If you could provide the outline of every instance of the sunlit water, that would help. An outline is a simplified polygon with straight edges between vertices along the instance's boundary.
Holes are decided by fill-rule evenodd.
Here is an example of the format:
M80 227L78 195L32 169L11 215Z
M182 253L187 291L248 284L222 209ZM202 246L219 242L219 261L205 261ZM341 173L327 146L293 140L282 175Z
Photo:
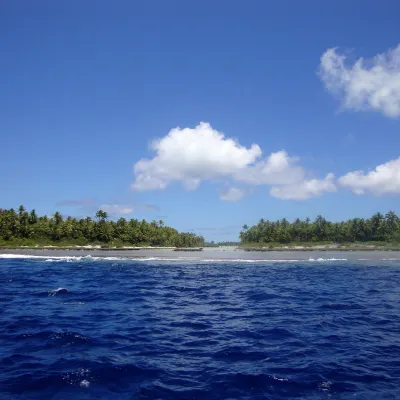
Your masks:
M398 253L309 254L295 253L279 255L280 261L262 258L275 258L272 254L229 253L230 260L222 260L222 253L187 256L170 252L168 256L156 254L136 261L119 255L84 257L55 254L30 256L0 255L0 399L286 399L295 398L320 399L400 399L400 258Z

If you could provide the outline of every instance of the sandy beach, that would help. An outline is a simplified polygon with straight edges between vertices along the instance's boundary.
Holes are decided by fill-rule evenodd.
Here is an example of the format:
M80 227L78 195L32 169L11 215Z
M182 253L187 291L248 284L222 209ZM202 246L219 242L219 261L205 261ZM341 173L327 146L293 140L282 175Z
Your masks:
M246 251L233 247L219 248L205 248L201 251L188 253L183 251L175 251L171 248L108 249L89 248L71 248L67 249L53 248L40 249L30 248L24 248L0 249L0 257L34 256L38 257L61 258L85 257L106 258L137 259L150 259L172 261L200 261L204 260L237 261L263 261L274 260L278 261L341 260L383 260L387 259L394 260L400 260L400 251L381 251L361 250L343 251L335 250L331 251L325 250L283 250L275 251L271 250L267 251Z

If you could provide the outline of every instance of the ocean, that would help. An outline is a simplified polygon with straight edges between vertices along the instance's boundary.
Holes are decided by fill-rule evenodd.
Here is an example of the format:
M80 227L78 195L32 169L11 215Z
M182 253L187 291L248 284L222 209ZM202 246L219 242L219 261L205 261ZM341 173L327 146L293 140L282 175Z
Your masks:
M58 252L25 252L19 255L9 251L0 257L0 399L285 399L400 399L400 254L375 252L357 253L253 253L216 251L199 254L151 253L136 259L126 252L107 254L99 252L86 257L84 252L63 254Z

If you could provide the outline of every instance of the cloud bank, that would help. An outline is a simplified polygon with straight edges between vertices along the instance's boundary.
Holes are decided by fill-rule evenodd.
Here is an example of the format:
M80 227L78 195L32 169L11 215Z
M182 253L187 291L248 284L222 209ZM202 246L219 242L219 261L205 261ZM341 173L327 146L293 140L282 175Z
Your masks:
M336 48L330 48L322 55L318 74L328 91L337 96L341 101L343 108L358 111L364 111L368 110L380 112L386 116L393 118L400 117L400 43L397 47L367 60L360 58L352 64L346 64L346 55L338 52Z
M137 191L156 190L164 189L173 182L181 182L187 190L194 190L205 180L234 182L251 186L268 185L275 185L271 190L272 196L284 199L304 200L328 192L334 191L333 174L322 180L314 179L306 180L307 171L298 164L298 158L289 156L285 150L270 153L267 157L262 157L262 151L259 145L253 144L249 147L242 146L237 140L227 137L222 133L212 128L209 123L201 122L198 126L191 128L174 128L164 137L152 142L150 148L155 154L153 158L140 160L133 166L135 178L132 188ZM233 186L219 194L221 199L227 201L240 201L246 192Z
M304 180L300 182L289 185L277 186L271 188L270 193L271 196L281 199L290 200L306 200L316 196L319 196L326 192L336 192L336 187L334 183L334 175L331 173L321 180L315 179L308 180Z
M374 170L367 173L363 171L356 171L350 172L339 178L340 185L350 189L356 194L360 195L368 193L379 196L381 195L396 194L400 194L400 158L398 158L377 166Z

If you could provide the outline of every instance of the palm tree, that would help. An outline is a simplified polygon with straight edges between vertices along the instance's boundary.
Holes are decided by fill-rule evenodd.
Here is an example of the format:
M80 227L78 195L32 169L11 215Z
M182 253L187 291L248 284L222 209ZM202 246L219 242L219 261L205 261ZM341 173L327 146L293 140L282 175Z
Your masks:
M54 218L56 225L59 225L63 220L63 219L60 213L58 211L54 214Z
M107 220L108 216L108 215L105 211L101 210L98 210L95 215L99 222L105 222Z
M390 211L385 215L386 222L389 228L393 231L397 230L399 222L399 219L395 213L396 212Z
M38 218L34 209L30 212L29 219L29 223L32 224L33 224L37 223L38 219Z

